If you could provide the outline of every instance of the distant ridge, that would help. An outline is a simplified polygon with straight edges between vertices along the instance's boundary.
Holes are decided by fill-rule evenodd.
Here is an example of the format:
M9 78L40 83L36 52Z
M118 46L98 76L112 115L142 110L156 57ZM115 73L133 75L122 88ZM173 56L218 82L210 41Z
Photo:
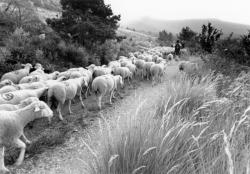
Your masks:
M225 36L233 32L235 37L244 34L249 30L250 30L250 25L247 25L229 22L224 21L216 19L197 19L177 20L158 20L147 17L145 17L141 19L136 21L131 22L125 25L127 27L132 28L139 31L155 32L159 33L158 32L162 30L166 30L175 34L179 33L182 28L186 26L188 26L193 30L197 32L201 32L201 26L210 22L217 28L222 30Z

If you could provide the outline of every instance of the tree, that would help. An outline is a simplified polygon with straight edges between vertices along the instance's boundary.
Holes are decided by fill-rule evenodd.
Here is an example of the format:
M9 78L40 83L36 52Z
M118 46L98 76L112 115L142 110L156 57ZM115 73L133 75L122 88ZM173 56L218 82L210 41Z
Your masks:
M202 31L200 35L199 33L200 44L203 50L208 51L206 52L212 53L213 49L215 45L216 41L218 41L221 35L222 35L222 31L215 28L215 26L214 28L210 22L209 21L208 25L203 25L202 27Z
M197 33L192 30L187 26L185 28L184 26L178 36L178 39L184 41L188 42L193 40L197 34Z
M89 48L93 43L98 42L104 43L108 39L116 39L116 30L118 27L118 23L120 19L120 15L114 15L112 10L110 6L105 4L103 0L61 0L62 9L62 14L60 18L46 19L47 23L65 39L71 39Z
M242 36L241 38L241 42L243 46L243 47L245 50L248 56L250 56L250 31L249 29L248 34Z
M159 32L158 40L161 42L167 43L171 43L174 39L174 35L170 32L168 32L164 30Z

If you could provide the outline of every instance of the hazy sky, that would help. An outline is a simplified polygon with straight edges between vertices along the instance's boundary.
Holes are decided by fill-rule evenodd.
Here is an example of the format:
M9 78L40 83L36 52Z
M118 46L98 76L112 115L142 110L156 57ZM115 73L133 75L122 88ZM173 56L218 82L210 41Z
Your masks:
M138 19L142 17L149 17L157 19L173 20L178 19L190 19L197 18L195 19L206 18L215 18L231 22L235 22L245 24L250 24L250 0L105 0L105 4L110 4L115 14L121 14L122 18L122 23L124 23Z

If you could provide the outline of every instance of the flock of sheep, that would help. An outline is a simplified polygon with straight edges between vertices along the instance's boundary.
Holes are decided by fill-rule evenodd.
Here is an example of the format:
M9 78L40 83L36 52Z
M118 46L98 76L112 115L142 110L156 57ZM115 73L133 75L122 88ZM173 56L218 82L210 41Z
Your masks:
M35 71L30 72L32 65L28 63L24 65L24 68L4 74L1 78L0 87L0 151L1 157L0 161L1 171L8 172L8 170L4 164L4 147L11 145L22 149L15 164L19 165L23 162L26 146L26 144L32 143L24 136L24 127L30 122L38 118L47 117L50 124L54 112L50 109L53 101L57 101L57 111L60 120L64 120L61 111L65 101L68 101L68 109L70 114L72 113L71 106L71 102L77 97L79 97L82 107L85 108L82 95L86 98L93 92L96 97L98 106L101 110L101 102L104 95L110 94L109 101L111 105L113 100L115 91L120 87L123 87L125 82L130 83L133 78L151 80L152 80L152 86L161 81L168 63L174 59L174 56L170 53L168 54L167 59L163 59L162 55L165 50L161 47L157 47L142 53L138 52L130 53L128 57L119 56L119 60L111 61L108 65L98 66L93 64L85 68L81 67L77 68L71 68L64 72L60 72L56 71L50 74L45 73L41 64L37 63L35 66ZM181 62L179 68L180 70L189 69L193 67L189 62ZM44 96L46 97L46 103L38 99Z

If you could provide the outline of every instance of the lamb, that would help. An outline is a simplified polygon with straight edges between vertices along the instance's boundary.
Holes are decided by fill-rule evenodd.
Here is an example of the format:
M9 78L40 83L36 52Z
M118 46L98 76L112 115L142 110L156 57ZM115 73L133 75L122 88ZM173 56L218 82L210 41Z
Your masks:
M28 63L29 64L21 65L24 66L24 67L25 68L21 69L7 73L6 73L2 76L1 81L8 79L12 81L13 83L18 84L21 79L29 74L30 70L32 67L32 65Z
M1 94L0 97L0 104L18 104L23 100L29 97L35 97L39 98L43 95L44 95L45 91L46 93L48 89L48 87L44 87L46 88L42 88L31 90L20 90L7 93Z
M81 77L81 78L74 79L70 79L66 81L62 82L55 83L54 85L49 88L48 93L48 105L51 106L51 100L53 96L58 102L57 110L59 117L60 120L64 120L63 119L61 112L61 109L64 104L66 100L69 100L69 104L68 106L70 115L71 114L73 113L71 109L71 101L77 96L75 95L79 96L82 106L83 108L84 106L81 95L81 90L83 85L87 85L86 80L85 82L85 77Z
M20 109L25 107L36 101L38 101L40 100L36 97L30 97L26 99L21 101L20 103L16 105L8 104L4 104L0 105L0 110L3 111L1 110L8 111L12 111Z
M192 74L195 73L198 69L198 64L196 63L186 61L182 61L179 65L179 70L182 71L183 71L188 74Z
M161 78L162 78L164 74L164 68L165 70L164 65L165 64L161 63L159 64L155 64L151 66L150 71L152 78L152 85L154 85L156 81L161 82Z
M103 97L106 93L110 93L110 96L109 103L112 104L112 98L114 98L114 92L118 87L118 85L122 85L120 86L123 87L123 81L121 76L119 75L115 76L111 75L102 75L104 76L100 76L94 79L92 83L92 89L94 92L97 98L97 101L99 109L101 110L101 102Z
M9 146L12 145L22 149L17 160L15 164L16 165L18 166L22 164L24 158L26 147L26 143L30 143L30 141L25 137L24 132L24 127L30 122L36 119L44 117L50 118L54 115L53 114L52 110L47 106L47 104L41 101L36 101L21 109L13 111L1 111L0 114L0 144L1 162L0 167L1 165L0 171L5 172L9 172L9 170L5 167L4 162L4 148ZM25 142L21 141L20 137L22 136Z

